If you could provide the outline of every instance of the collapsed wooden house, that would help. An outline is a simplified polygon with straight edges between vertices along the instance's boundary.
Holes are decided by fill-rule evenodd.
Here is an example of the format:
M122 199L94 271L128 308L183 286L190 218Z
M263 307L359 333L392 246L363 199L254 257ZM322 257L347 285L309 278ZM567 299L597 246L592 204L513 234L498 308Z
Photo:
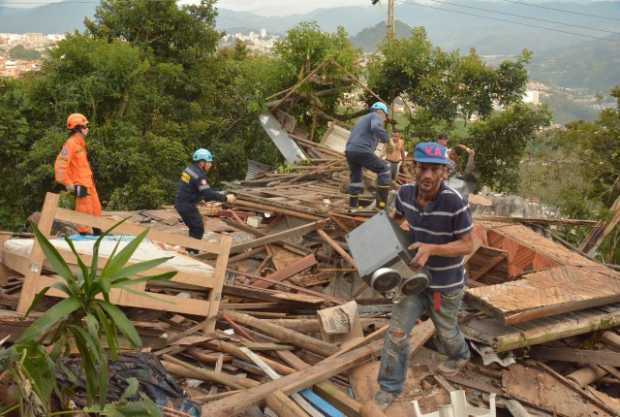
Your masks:
M366 287L359 277L343 236L368 219L373 213L348 213L342 186L347 181L347 169L334 127L319 144L290 134L275 121L268 120L281 146L304 160L282 174L265 169L244 181L231 185L239 199L233 206L205 213L207 234L202 242L186 237L186 230L173 208L108 214L98 219L58 207L58 196L48 193L38 220L39 229L51 238L55 223L68 227L76 223L106 229L126 217L130 218L115 230L115 243L121 235L134 236L146 228L150 229L143 256L159 257L173 253L173 260L161 266L158 271L178 271L172 282L133 288L154 298L118 290L112 298L133 320L147 347L182 384L193 401L201 405L204 416L263 415L262 404L279 416L361 416L378 415L369 403L376 388L378 362L392 304ZM479 245L466 262L471 281L461 327L479 349L491 347L493 354L507 352L520 363L506 367L497 364L483 365L477 358L460 376L444 378L434 372L438 354L431 349L434 328L428 320L417 325L411 337L412 359L406 393L385 413L390 416L414 415L412 400L427 414L450 401L449 391L466 389L468 402L488 408L489 395L497 395L497 406L531 415L620 415L620 404L610 393L620 386L620 335L608 330L620 324L620 275L615 271L553 241L520 223L555 224L564 220L477 218L475 232ZM19 319L39 289L56 281L33 237L2 234L0 241L0 305L0 337L15 338L30 321ZM71 265L76 260L60 240L52 240ZM92 241L80 246L80 254L87 257L92 253ZM184 248L201 250L200 257L187 257ZM527 390L532 380L539 381L538 391ZM562 365L552 369L556 357Z

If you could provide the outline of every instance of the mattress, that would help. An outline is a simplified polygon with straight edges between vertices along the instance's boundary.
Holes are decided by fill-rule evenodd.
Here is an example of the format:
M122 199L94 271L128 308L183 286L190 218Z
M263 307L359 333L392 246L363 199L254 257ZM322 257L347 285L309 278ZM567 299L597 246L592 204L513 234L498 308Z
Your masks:
M213 271L213 267L190 257L171 250L167 250L145 238L140 244L130 259L130 263L135 263L165 257L173 257L158 267L161 268L172 269L181 272L197 274L211 274ZM7 253L29 258L33 245L33 239L10 239L4 242L3 250ZM106 236L103 240L100 246L99 251L100 256L109 257L118 243L117 253L131 241L134 237L120 236ZM78 235L70 237L79 255L92 255L96 238ZM50 240L53 246L60 250L72 251L64 239L55 238Z

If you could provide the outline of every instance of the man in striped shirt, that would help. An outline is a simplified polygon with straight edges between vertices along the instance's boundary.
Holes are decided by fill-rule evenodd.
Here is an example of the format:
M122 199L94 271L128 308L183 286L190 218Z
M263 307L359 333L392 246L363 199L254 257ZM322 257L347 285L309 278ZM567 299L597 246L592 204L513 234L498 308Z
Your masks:
M376 404L385 409L400 393L405 380L409 353L408 339L415 323L426 312L435 325L441 351L449 358L437 367L440 372L450 375L458 373L470 358L469 348L459 328L457 315L461 305L466 281L463 256L473 252L474 245L471 233L472 223L468 205L457 191L444 184L448 163L445 146L434 142L426 142L417 144L414 151L415 184L402 185L396 197L396 216L404 217L409 224L413 243L408 249L416 252L412 262L427 269L432 277L429 287L420 294L407 296L394 305L389 330L386 335L378 381L381 389L375 396Z

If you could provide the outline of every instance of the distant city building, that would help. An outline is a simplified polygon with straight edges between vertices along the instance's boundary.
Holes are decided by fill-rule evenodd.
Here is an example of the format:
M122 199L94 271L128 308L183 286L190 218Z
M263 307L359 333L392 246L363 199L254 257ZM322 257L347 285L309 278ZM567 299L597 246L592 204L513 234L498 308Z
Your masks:
M66 37L64 34L51 34L47 35L40 33L26 33L22 34L6 33L0 33L0 77L6 77L17 78L27 72L39 70L41 65L41 59L31 60L25 60L11 59L9 55L11 50L17 46L21 46L26 49L44 53Z

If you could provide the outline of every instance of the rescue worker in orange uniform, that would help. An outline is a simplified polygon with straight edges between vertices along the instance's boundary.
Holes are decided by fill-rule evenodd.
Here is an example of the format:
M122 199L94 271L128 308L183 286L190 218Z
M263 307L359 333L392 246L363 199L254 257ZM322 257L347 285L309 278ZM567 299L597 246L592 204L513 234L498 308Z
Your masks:
M75 211L96 216L101 216L101 206L95 186L93 174L88 159L85 138L89 131L87 118L78 112L68 115L67 122L67 128L69 132L69 137L64 144L55 162L55 180L64 186L67 190L75 195ZM77 226L80 234L92 233L89 226Z

